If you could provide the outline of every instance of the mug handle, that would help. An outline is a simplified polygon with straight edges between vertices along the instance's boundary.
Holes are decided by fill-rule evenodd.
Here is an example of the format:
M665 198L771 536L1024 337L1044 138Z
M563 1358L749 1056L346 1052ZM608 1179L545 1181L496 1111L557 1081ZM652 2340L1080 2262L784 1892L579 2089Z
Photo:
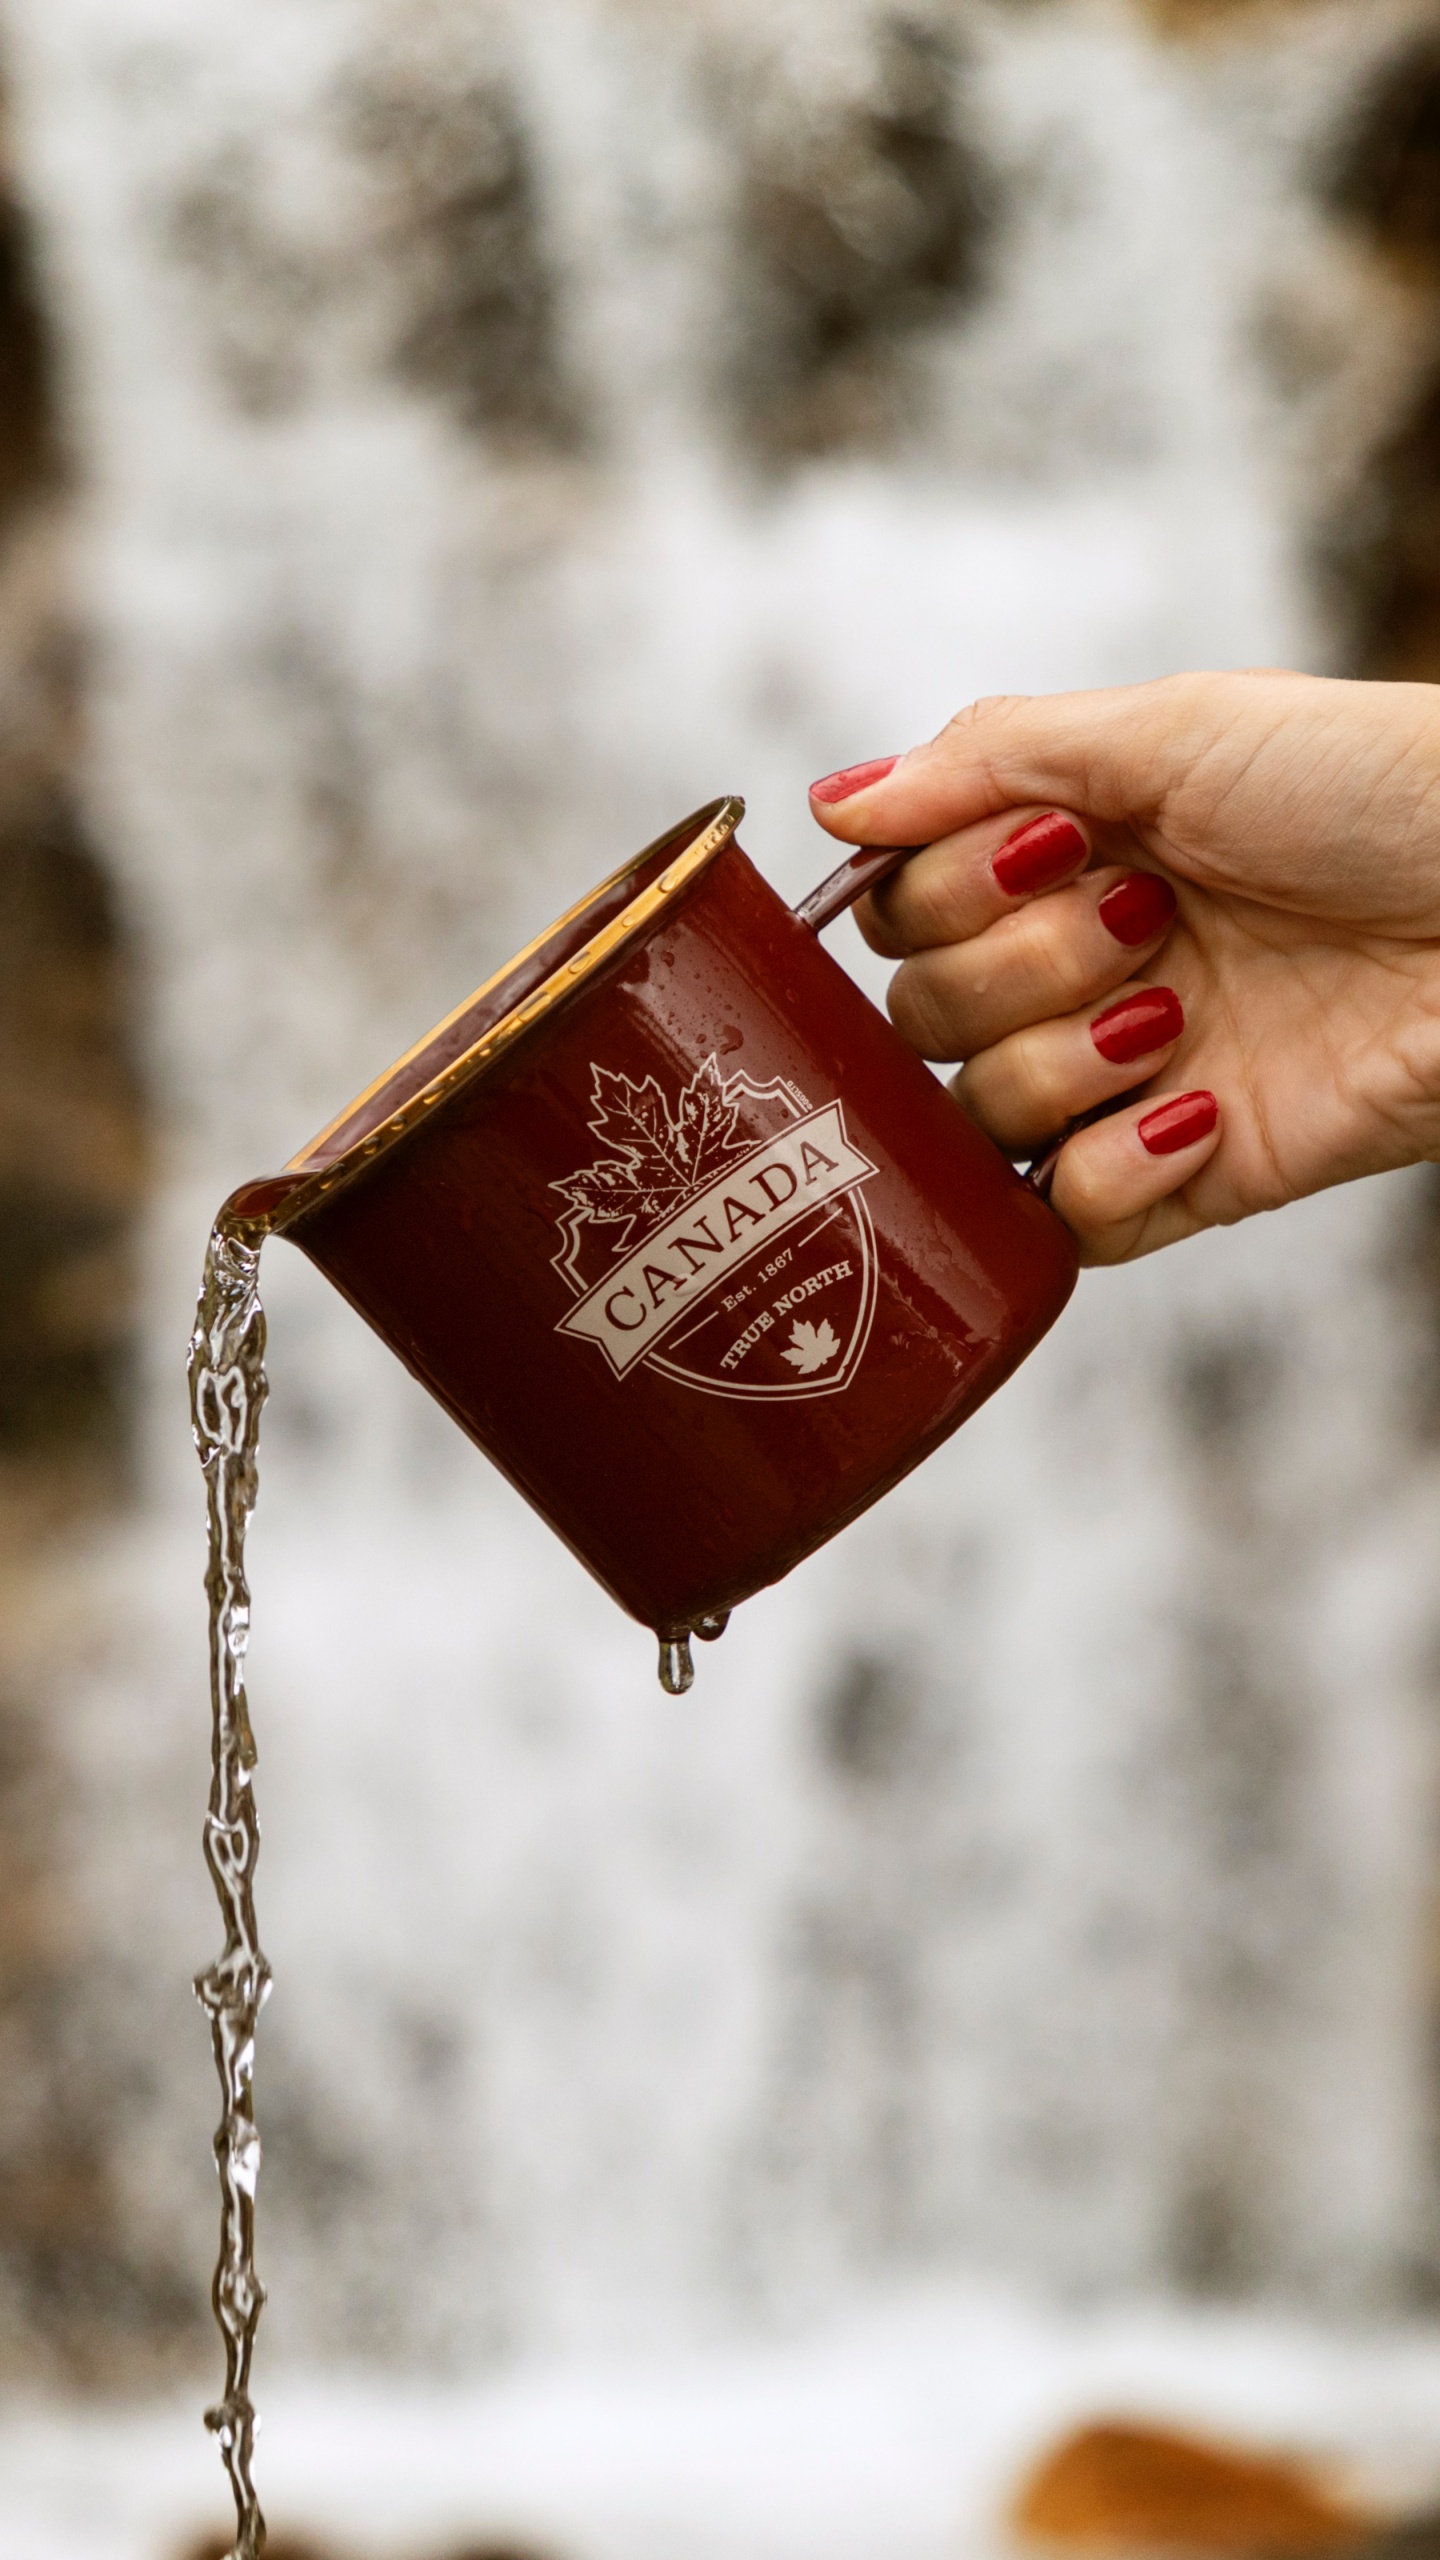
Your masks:
M797 919L818 933L869 888L879 883L921 848L914 846L859 847L793 909ZM1122 1094L1078 1116L1038 1149L1020 1179L1043 1200L1048 1198L1061 1146L1076 1131L1124 1107L1130 1097Z
M818 933L868 889L882 881L921 848L915 845L884 847L859 847L792 910L799 921Z

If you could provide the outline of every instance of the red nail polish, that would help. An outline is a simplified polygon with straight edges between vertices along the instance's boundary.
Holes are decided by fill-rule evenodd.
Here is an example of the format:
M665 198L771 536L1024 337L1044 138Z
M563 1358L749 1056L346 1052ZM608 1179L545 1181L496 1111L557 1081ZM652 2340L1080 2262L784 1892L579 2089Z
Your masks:
M827 805L841 802L876 784L889 775L899 760L897 755L874 760L839 770L822 778L809 787L809 797Z
M1137 1132L1143 1145L1153 1155L1170 1155L1210 1135L1218 1120L1218 1104L1214 1095L1206 1091L1196 1091L1169 1099L1137 1123Z
M1089 857L1086 839L1072 819L1054 812L1031 821L1008 838L992 858L992 873L1003 892L1011 897L1034 894L1054 886L1078 869Z
M1151 873L1136 870L1121 880L1099 901L1097 912L1109 933L1127 948L1138 947L1164 930L1173 921L1177 904L1174 892L1166 881Z
M1184 1010L1174 991L1165 987L1147 987L1127 996L1093 1018L1090 1025L1091 1037L1101 1056L1112 1063L1126 1064L1151 1054L1177 1038L1184 1027Z

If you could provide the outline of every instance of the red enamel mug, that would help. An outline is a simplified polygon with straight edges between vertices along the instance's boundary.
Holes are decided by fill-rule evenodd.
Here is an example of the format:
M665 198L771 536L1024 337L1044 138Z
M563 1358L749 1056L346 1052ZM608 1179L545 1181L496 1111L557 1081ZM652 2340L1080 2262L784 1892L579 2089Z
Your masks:
M230 1214L288 1237L312 1259L626 1610L673 1644L785 1574L922 1460L1002 1383L1060 1314L1077 1276L1073 1239L822 946L815 929L904 856L898 849L855 855L797 912L783 904L734 841L744 803L730 798L701 810L615 872L354 1100L280 1175L243 1187Z

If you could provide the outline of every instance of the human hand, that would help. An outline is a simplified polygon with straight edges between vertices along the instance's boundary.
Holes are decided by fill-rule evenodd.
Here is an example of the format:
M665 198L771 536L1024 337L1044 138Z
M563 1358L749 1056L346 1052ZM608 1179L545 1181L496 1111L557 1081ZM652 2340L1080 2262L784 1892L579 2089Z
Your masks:
M1177 677L1127 689L978 702L924 747L826 778L811 790L815 818L846 844L923 844L924 849L855 910L871 947L902 962L888 995L896 1027L928 1059L965 1061L952 1090L1007 1153L1032 1156L1079 1116L1123 1093L1137 1098L1064 1139L1049 1195L1091 1264L1122 1261L1354 1177L1440 1156L1440 690L1423 685L1353 683L1266 671Z

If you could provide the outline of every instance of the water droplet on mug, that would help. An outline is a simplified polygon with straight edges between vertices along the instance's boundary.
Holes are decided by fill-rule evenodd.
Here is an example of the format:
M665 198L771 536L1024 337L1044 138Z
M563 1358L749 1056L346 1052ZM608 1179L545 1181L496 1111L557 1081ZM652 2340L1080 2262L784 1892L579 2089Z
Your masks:
M668 1695L677 1696L685 1694L693 1684L694 1670L689 1634L673 1638L659 1640L659 1676L661 1685Z
M731 1612L724 1611L701 1618L691 1632L702 1641L708 1643L718 1640L724 1633L728 1625Z

